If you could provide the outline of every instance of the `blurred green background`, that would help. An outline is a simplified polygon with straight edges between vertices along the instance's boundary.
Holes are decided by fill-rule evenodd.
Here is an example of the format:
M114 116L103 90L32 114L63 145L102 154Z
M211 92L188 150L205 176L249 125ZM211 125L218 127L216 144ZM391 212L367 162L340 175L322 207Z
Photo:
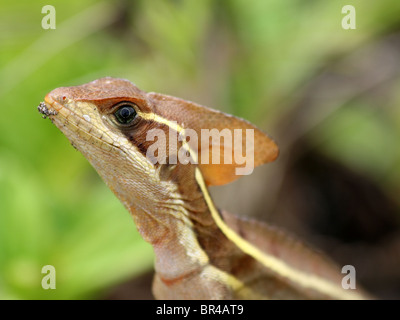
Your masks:
M337 262L356 264L361 283L379 297L400 297L399 231L400 149L400 2L395 0L331 1L270 0L134 1L35 1L22 0L0 2L0 97L2 112L0 119L0 299L68 299L149 297L133 279L151 277L153 258L151 247L140 238L130 216L81 155L71 147L66 138L48 120L44 121L35 109L46 93L57 87L82 84L104 76L127 78L143 90L161 92L197 102L250 120L272 135L281 147L281 158L252 180L227 187L224 194L214 190L217 204L234 212L258 217L283 226L319 248L330 253ZM55 266L57 273L57 290L43 290L41 268L49 264ZM344 30L341 25L343 6L349 4L356 7L357 30ZM56 30L44 30L41 26L43 6L49 4L56 8Z

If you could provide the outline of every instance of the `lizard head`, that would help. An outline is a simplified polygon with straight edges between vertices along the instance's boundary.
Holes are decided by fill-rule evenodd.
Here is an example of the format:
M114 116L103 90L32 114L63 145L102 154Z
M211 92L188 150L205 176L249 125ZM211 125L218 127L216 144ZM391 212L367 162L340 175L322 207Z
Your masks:
M46 95L45 100L39 107L39 111L50 118L71 142L90 162L111 189L126 206L136 205L143 209L150 203L155 203L173 192L176 184L190 184L190 175L194 176L190 163L199 166L207 185L220 185L234 180L242 174L249 174L254 167L273 160L277 157L278 149L275 143L265 134L247 121L174 97L153 93L146 93L127 80L106 77L80 86L57 88ZM252 155L243 159L244 151ZM208 130L208 134L203 135L204 130ZM239 156L234 150L239 150Z

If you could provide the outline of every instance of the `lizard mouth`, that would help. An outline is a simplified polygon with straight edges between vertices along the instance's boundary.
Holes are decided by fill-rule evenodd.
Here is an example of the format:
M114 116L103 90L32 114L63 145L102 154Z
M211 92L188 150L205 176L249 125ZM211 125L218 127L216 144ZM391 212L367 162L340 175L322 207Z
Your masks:
M63 97L66 103L61 103L49 93L45 97L44 102L41 102L37 108L44 119L49 118L67 137L73 145L76 145L88 143L99 146L101 149L109 151L115 147L117 147L114 140L106 132L103 127L100 117L93 112L93 109L85 106L76 106L74 102L69 101Z

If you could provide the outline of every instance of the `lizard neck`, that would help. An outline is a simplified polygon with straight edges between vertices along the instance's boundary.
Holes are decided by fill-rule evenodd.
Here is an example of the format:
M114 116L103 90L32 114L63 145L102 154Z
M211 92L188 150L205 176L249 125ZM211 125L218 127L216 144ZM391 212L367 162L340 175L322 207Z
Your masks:
M181 184L171 183L168 193L164 193L157 201L150 202L146 208L139 208L133 205L129 207L141 236L152 245L155 253L155 270L160 277L166 279L174 279L200 271L207 265L214 262L213 253L218 242L218 247L223 247L225 243L229 242L216 225L211 215L203 194L194 179L186 182L183 188Z
M209 263L209 259L198 240L198 235L192 221L188 218L186 210L183 206L173 208L169 208L167 212L160 210L149 213L144 211L136 211L133 215L135 223L142 237L153 246L155 257L155 271L162 279L174 279L182 277L185 273L193 273L202 269Z
M143 239L152 245L155 253L155 269L158 274L167 279L177 278L188 272L193 272L202 268L209 263L217 245L221 247L223 243L228 241L219 229L210 213L209 208L202 191L195 179L196 166L179 164L175 166L162 165L156 168L150 174L139 172L134 176L121 176L115 166L105 166L102 159L106 157L90 151L91 146L84 144L81 150L101 175L110 188L130 212ZM117 153L120 157L119 161L127 166L127 172L130 165L129 161L124 161L125 154ZM141 193L137 193L137 189L141 189Z

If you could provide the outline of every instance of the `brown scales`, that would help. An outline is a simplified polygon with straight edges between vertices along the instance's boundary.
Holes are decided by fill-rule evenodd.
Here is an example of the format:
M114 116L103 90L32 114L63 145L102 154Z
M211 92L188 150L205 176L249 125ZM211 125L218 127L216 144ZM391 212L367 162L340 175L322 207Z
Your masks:
M276 160L278 148L272 139L249 122L181 99L156 93L145 93L127 80L104 78L80 86L55 89L46 96L46 107L67 108L70 112L95 110L98 114L94 120L96 129L123 143L118 147L103 148L99 145L87 143L82 134L68 128L61 112L48 115L52 120L89 160L107 184L132 214L139 230L145 240L153 245L156 257L155 267L156 271L153 287L154 296L163 299L194 299L273 298L278 299L289 298L339 298L313 288L306 287L301 283L281 275L279 270L272 268L240 249L242 245L228 239L227 235L218 227L212 215L212 209L206 201L208 194L196 179L195 174L198 167L207 185L220 185L233 181L239 177L234 173L239 163L225 164L166 164L153 166L153 170L149 170L150 164L144 157L151 143L145 139L147 131L155 128L162 129L168 137L169 125L156 120L161 118L165 122L175 121L180 127L193 129L200 135L201 129L250 129L254 130L254 166ZM339 270L322 256L305 247L282 232L260 222L244 220L221 210L220 215L226 225L244 241L259 249L267 256L276 258L295 270L299 270L305 275L317 276L340 287L341 276ZM146 115L155 114L155 121L138 117L131 127L125 128L110 125L111 121L105 121L113 116L118 104L124 101L133 102L140 113ZM229 147L224 141L219 145L222 152L226 148L245 147L244 139ZM199 152L211 157L212 150L199 148ZM72 118L66 121L76 121ZM131 145L135 147L132 152Z

